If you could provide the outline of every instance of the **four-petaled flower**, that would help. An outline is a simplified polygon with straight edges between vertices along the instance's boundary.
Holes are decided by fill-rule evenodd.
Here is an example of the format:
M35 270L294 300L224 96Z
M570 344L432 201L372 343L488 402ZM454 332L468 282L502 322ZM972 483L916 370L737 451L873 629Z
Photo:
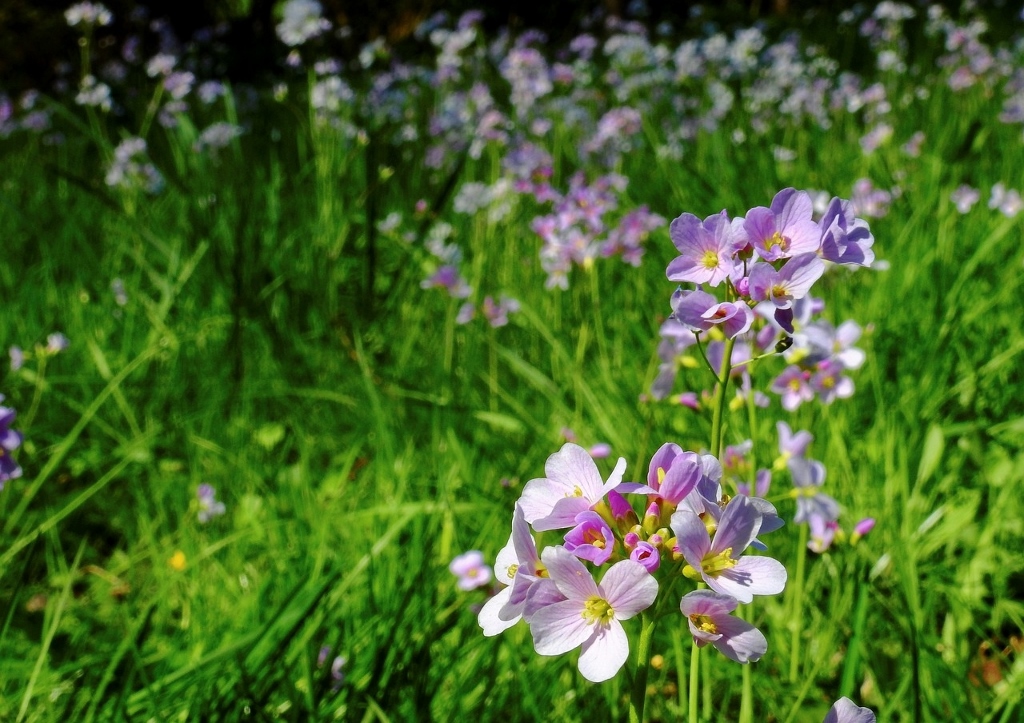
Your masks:
M626 466L625 458L620 458L608 480L604 482L591 455L581 446L567 442L560 451L550 456L545 465L546 477L532 480L528 482L519 501L527 520L537 532L573 526L579 513L590 510L602 500L608 492L619 486Z
M721 594L708 590L697 590L684 595L680 603L680 610L687 619L690 631L696 644L701 647L709 643L729 658L740 663L746 663L758 660L767 650L767 641L762 633L750 623L731 615L738 605L737 600L730 596Z
M551 580L565 599L547 605L534 612L529 621L536 651L542 655L560 655L582 646L578 667L583 677L592 682L601 682L612 678L628 658L628 639L621 623L649 607L657 597L658 583L640 563L629 560L620 561L607 570L600 584L595 582L590 572L582 562L562 547L547 547L541 555Z

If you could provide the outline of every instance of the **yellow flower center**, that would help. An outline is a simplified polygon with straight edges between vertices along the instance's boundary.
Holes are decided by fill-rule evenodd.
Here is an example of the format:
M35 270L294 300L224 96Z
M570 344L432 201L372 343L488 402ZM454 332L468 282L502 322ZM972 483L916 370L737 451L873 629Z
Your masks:
M788 386L791 390L795 392L800 391L802 386L800 378L793 378L788 382Z
M578 485L574 487L572 492L565 495L566 498L579 497L583 497L583 491Z
M513 578L518 570L519 564L512 564L507 567L506 574L508 578Z
M765 245L766 251L769 251L777 246L782 251L787 251L789 244L789 240L782 236L781 232L777 231L768 239L767 238Z
M584 543L592 545L600 549L604 549L607 543L605 539L599 530L589 529L584 534Z
M717 627L710 616L698 614L693 614L689 616L689 618L696 628L702 632L710 634L717 634Z
M728 548L717 554L710 553L703 558L701 562L701 567L704 573L715 577L721 573L736 566L738 560L732 559L732 548Z
M702 266L707 269L716 269L719 265L719 260L717 252L713 250L706 250L703 254L700 261Z
M607 601L597 596L593 596L585 602L581 615L588 624L598 623L605 624L609 623L614 617L614 611Z
M770 297L781 297L787 295L787 291L786 287L781 284L774 284L770 290Z
M821 383L824 388L829 389L834 388L836 383L835 379L829 376L821 380Z

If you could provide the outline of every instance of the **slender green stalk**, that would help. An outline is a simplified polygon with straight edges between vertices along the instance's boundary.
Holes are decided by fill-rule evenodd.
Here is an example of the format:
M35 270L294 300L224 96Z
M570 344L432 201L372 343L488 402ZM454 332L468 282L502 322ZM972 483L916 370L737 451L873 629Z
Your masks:
M38 411L40 402L45 386L45 375L48 353L41 346L37 346L35 351L38 360L38 364L35 375L33 395L28 412L25 414L21 423L21 429L23 434L27 433Z
M695 639L692 647L689 674L689 682L688 701L689 705L688 718L689 723L699 723L699 681L700 649Z
M648 611L644 611L641 615L641 632L637 650L637 656L636 669L634 677L629 709L629 717L630 723L642 723L646 697L646 691L649 666L649 657L650 645L653 635L655 616Z
M800 526L794 589L793 605L790 614L792 628L791 651L789 675L789 682L796 682L799 672L801 653L802 627L802 607L808 536L808 525L804 524Z
M711 443L710 452L717 457L721 456L722 428L727 395L726 394L731 367L731 358L736 339L729 339L726 343L723 355L722 368L715 394L712 424Z
M753 701L752 668L749 663L742 666L742 677L741 702L739 716L739 723L753 723ZM753 613L753 603L739 606L740 617L750 622L754 616Z

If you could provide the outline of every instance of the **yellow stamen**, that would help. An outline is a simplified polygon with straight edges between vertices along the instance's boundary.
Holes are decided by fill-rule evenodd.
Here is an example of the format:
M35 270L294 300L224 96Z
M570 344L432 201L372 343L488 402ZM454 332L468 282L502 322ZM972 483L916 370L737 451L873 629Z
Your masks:
M719 260L717 252L713 250L706 250L702 256L700 262L703 267L707 269L716 269L719 265Z
M707 554L701 562L701 566L704 573L714 577L727 570L736 566L738 560L732 559L732 548L728 548L717 554Z
M710 616L698 614L693 614L689 616L689 618L696 628L702 632L712 634L717 634L717 627Z
M789 240L782 236L781 232L776 231L769 239L767 239L765 244L766 252L777 246L783 252L787 250L789 245Z
M614 617L614 611L608 602L600 597L594 596L587 600L581 615L588 624L598 623L605 624L609 623Z
M507 567L506 574L508 578L513 578L518 570L519 564L512 564Z

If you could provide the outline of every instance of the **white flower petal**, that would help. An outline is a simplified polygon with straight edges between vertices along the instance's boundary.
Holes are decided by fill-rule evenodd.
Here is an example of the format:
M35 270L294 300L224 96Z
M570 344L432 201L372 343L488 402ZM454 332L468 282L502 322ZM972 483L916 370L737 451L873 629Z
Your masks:
M501 616L501 612L507 605L512 588L505 588L487 601L482 608L478 616L478 622L485 636L494 636L513 626L520 619L521 614L507 619Z
M625 620L648 608L654 601L658 592L658 584L655 578L639 563L632 560L623 560L613 565L605 574L599 587L603 597L613 609L615 619Z
M616 620L612 620L608 625L598 629L598 633L584 642L578 665L580 672L588 681L596 683L608 680L615 676L627 660L629 651L628 639L622 625Z
M539 609L532 616L529 622L536 651L540 655L557 655L565 653L579 646L593 634L593 628L582 616L583 602L576 600L565 600Z

